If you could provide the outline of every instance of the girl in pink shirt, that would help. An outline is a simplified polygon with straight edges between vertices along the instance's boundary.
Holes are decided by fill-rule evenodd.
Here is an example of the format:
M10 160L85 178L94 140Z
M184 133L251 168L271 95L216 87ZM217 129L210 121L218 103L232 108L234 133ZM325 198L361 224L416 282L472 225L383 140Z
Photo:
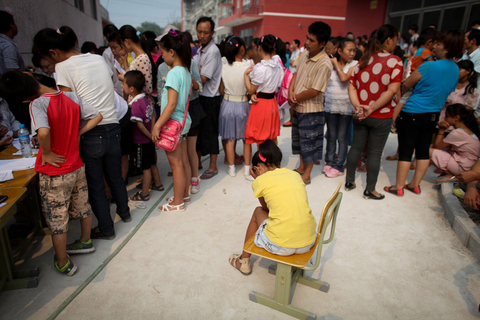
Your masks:
M480 140L479 142L480 133L472 110L468 110L463 104L454 104L447 107L445 116L445 120L438 123L439 128L439 132L436 137L434 147L430 149L431 161L440 169L444 171L444 176L439 178L436 182L443 182L450 181L453 176L459 173L470 170L471 168L479 158L480 148ZM445 131L450 125L455 128L445 138Z

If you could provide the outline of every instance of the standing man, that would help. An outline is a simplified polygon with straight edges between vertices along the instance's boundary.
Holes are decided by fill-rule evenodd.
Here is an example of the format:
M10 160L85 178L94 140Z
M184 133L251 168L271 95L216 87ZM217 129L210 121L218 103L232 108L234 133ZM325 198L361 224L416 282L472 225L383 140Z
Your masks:
M311 180L311 172L315 161L322 159L323 147L323 135L325 120L324 114L323 95L330 79L333 66L324 49L331 35L331 29L329 25L323 22L319 21L313 23L308 27L308 31L306 45L306 51L300 58L296 73L294 74L289 87L289 104L294 107L292 122L292 148L293 154L300 154L300 166L295 170L301 175L305 184L309 184Z
M200 125L200 129L197 142L197 150L204 156L210 154L210 161L209 168L199 177L202 179L209 179L218 174L217 159L219 152L219 144L218 140L219 132L219 116L222 99L219 90L221 80L222 68L221 55L218 48L212 39L214 34L215 22L209 17L202 17L197 20L196 28L197 36L201 44L198 57L198 64L200 71L200 75L203 86L203 91L199 94L200 102L207 116L202 119Z
M300 42L298 39L294 39L291 45L292 55L291 53L290 64L289 70L293 73L295 73L296 69L296 61L295 61L297 57L300 53Z
M2 74L9 70L25 71L25 64L16 44L13 40L18 33L18 29L16 25L12 14L2 10L0 13L0 74Z

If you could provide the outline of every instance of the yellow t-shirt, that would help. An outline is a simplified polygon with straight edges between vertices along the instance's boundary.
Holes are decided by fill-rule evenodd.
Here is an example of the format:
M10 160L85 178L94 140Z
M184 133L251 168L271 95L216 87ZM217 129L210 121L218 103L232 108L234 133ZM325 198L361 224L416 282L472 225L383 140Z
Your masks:
M282 168L267 172L256 178L252 185L255 197L259 198L263 197L269 210L269 217L265 229L265 234L271 241L279 246L287 248L300 248L312 244L316 238L316 222L309 206L305 185L302 180L300 174L288 169Z

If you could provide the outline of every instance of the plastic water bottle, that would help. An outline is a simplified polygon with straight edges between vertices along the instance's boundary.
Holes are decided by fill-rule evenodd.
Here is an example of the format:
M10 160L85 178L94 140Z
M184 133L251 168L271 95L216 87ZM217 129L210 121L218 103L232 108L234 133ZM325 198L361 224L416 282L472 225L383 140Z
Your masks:
M19 139L21 146L21 151L24 158L30 158L33 156L31 147L30 142L29 131L26 129L24 124L20 124L18 134Z

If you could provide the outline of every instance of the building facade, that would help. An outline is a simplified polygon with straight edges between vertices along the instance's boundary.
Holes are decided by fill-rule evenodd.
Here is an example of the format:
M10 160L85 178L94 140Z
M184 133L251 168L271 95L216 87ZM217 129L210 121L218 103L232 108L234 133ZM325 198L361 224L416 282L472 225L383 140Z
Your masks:
M108 12L100 4L100 0L44 0L40 1L36 0L2 0L0 9L13 13L15 21L18 27L18 34L14 39L24 59L26 65L31 65L31 53L33 38L38 31L44 28L58 28L64 25L71 27L75 32L78 38L79 48L86 41L91 41L97 44L97 46L103 45L102 22L108 21Z
M339 0L335 1L285 0L281 2L270 0L182 0L182 21L184 30L190 30L195 37L195 24L197 19L202 16L211 16L216 23L216 37L214 41L218 42L227 35L231 34L242 37L249 45L253 38L262 36L270 33L280 37L285 41L291 41L298 38L303 43L309 25L313 22L320 20L329 24L332 28L332 36L341 36L349 32L353 32L355 36L368 35L374 30L385 23L389 23L395 26L401 33L409 38L408 29L413 24L418 24L419 31L434 23L440 31L455 28L468 29L474 20L480 20L480 1L476 0Z

